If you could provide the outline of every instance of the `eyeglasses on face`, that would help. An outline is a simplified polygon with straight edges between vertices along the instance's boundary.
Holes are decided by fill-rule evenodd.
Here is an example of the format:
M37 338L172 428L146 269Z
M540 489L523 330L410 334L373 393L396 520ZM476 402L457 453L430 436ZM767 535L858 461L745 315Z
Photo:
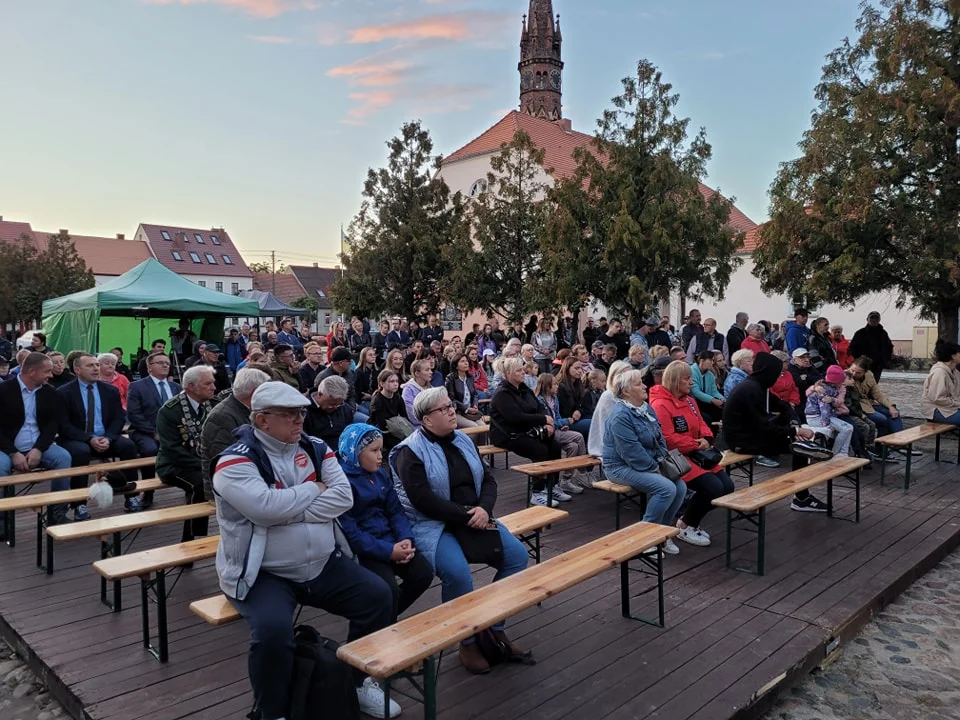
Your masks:
M304 419L307 415L307 410L303 407L298 409L263 411L262 414L280 416L289 420Z
M443 406L432 409L425 414L428 415L439 412L450 414L450 413L455 412L455 406L452 404L448 404Z

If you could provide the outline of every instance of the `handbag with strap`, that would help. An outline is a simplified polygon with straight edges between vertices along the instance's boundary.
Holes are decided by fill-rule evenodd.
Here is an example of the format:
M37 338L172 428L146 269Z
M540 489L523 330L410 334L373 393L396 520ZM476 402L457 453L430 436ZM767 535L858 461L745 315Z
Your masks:
M658 465L661 474L673 481L679 480L692 469L690 464L685 456L678 449L673 449L668 452L668 454L658 459Z
M705 449L699 449L687 454L687 458L699 467L705 469L716 467L722 459L722 452L712 446ZM699 413L694 402L693 403L687 395L687 401L695 415L699 418ZM697 440L702 439L699 432L699 423L698 425Z
M499 531L495 522L491 519L485 527L480 529L470 527L465 524L448 523L445 528L457 541L465 558L469 564L484 564L495 568L499 570L503 563L503 546Z
M387 419L385 423L387 432L392 436L398 439L402 440L406 438L414 432L414 428L409 419L397 415Z

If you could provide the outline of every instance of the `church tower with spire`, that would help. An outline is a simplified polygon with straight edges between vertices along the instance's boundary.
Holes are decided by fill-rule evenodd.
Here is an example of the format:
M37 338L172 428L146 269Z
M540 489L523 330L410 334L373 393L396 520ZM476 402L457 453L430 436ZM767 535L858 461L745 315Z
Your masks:
M518 67L520 75L520 112L556 122L562 118L562 72L564 65L561 58L561 46L562 42L559 14L554 19L552 0L530 0L529 13L524 16L520 45L521 51Z

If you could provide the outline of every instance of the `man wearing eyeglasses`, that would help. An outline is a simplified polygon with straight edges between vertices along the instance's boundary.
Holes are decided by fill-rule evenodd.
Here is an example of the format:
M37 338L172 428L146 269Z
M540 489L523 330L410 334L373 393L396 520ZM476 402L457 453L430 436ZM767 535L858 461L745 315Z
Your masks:
M251 424L237 429L237 442L217 458L213 479L221 538L217 555L217 569L221 588L249 625L251 637L248 667L255 700L264 720L289 717L290 684L294 657L293 614L298 603L315 607L349 619L348 642L386 627L392 620L393 592L380 577L352 561L348 544L335 520L353 505L352 489L329 445L304 433L304 418L310 401L286 383L274 381L259 385L251 399ZM361 710L372 717L384 717L384 695L373 679L353 671ZM389 717L400 715L400 706L391 701Z

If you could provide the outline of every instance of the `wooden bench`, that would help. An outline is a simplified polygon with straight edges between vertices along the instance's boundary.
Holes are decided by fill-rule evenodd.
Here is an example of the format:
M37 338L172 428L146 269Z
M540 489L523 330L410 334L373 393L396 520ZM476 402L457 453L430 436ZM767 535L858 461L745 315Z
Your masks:
M882 447L880 484L884 484L887 457L889 448L906 449L906 459L904 479L904 489L909 490L911 468L911 452L913 444L918 441L931 437L936 437L935 460L939 462L941 435L958 429L957 426L941 423L927 422L923 424L877 438L876 443ZM960 441L958 441L958 464L960 464Z
M505 469L509 469L509 450L493 445L488 444L478 446L478 451L481 458L488 457L491 467L495 467L493 460L494 457L503 453L504 459L504 465Z
M211 503L204 502L125 515L91 519L83 522L47 527L46 532L48 536L46 573L52 574L54 568L53 557L53 540L66 541L95 537L101 539L101 559L121 556L123 552L122 541L132 534L131 545L141 530L150 527L208 517L215 514L215 508ZM101 602L115 610L121 609L121 589L119 580L113 581L113 598L112 603L107 600L107 580L101 577Z
M37 512L36 547L36 562L38 567L43 567L43 546L46 527L53 524L53 508L57 505L86 502L89 495L89 488L32 494L22 494L0 499L0 512L7 513L13 513L19 510L33 510ZM156 479L138 481L136 492L155 491L169 486Z
M747 529L758 534L756 574L763 576L764 572L766 507L791 496L800 491L809 489L825 483L827 487L827 516L833 518L833 481L842 478L850 480L855 491L855 522L860 521L860 469L869 463L867 459L837 456L827 461L812 464L750 487L740 489L713 500L712 505L726 509L727 524L726 547L726 566L731 568L732 532L734 523L744 522L751 527ZM739 571L754 572L750 569L737 567Z
M489 426L485 424L483 425L479 425L472 427L464 428L460 430L464 434L469 436L484 435L489 432Z
M601 459L589 455L578 456L518 465L512 469L527 476L527 485L526 504L530 506L533 489L533 482L535 477L547 477L547 507L552 507L554 482L549 479L550 475L557 474L564 471L590 469L601 465Z
M340 647L337 654L341 660L382 682L387 707L392 683L395 679L421 677L425 720L435 720L437 712L436 697L438 657L445 649L497 623L513 616L565 590L619 565L621 572L621 616L661 627L665 625L663 598L662 543L679 533L676 528L640 522L586 544L497 582L399 622L394 625ZM657 571L659 595L659 622L632 616L630 610L629 561L640 558ZM422 672L410 673L405 670L422 661ZM653 557L643 554L652 548L658 548Z
M748 481L748 485L752 486L754 481L755 455L740 453L728 449L723 451L720 465L733 477L736 473Z
M541 561L540 534L542 530L553 523L568 517L568 512L560 510L535 505L496 519L509 531L528 546L528 555L539 565ZM221 594L192 602L189 607L192 612L211 624L217 626L231 623L241 618L240 614L226 597Z
M4 477L0 477L0 486L4 500L10 498L28 493L35 484L66 478L78 477L85 474L95 474L98 481L103 474L112 471L118 471L151 467L155 464L156 458L152 456L130 460L105 462L83 467L75 467L50 470L39 470L26 473L17 473ZM15 516L14 511L5 511L5 525L7 537L7 544L11 547L15 547L16 534L15 529ZM27 486L18 491L17 485Z

